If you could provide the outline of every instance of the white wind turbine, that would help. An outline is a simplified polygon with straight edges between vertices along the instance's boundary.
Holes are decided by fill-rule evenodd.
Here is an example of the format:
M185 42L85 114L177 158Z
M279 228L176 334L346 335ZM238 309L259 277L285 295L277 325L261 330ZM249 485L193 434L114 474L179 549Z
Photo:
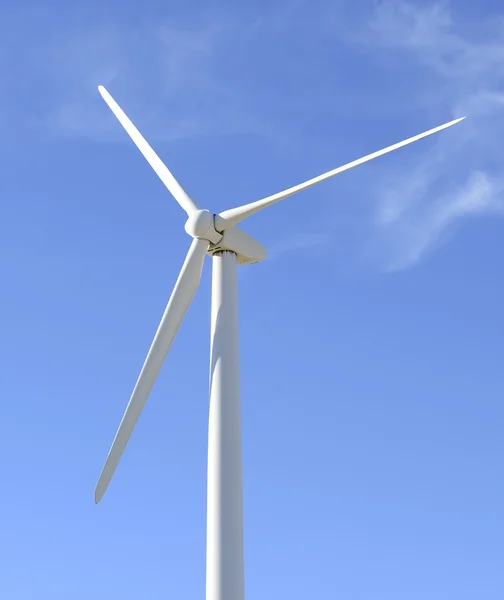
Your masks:
M267 254L263 245L237 227L238 223L258 211L328 178L454 125L466 117L457 119L363 157L284 191L216 215L199 207L185 191L104 87L99 86L100 93L128 134L175 199L189 216L184 229L193 239L180 273L115 437L95 490L95 499L98 504L104 494L199 284L205 255L209 254L213 258L212 281L210 382L207 501L207 549L206 600L244 600L244 594L241 437L238 324L237 265L251 264L264 260Z

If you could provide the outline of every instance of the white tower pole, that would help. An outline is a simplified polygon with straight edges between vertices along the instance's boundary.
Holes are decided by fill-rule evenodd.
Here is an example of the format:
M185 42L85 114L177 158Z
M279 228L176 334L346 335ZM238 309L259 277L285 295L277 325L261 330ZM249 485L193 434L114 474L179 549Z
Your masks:
M228 250L214 254L212 261L211 355L210 368L210 396L209 419L207 499L207 551L206 600L244 600L244 550L243 527L242 460L239 366L237 269L236 254Z

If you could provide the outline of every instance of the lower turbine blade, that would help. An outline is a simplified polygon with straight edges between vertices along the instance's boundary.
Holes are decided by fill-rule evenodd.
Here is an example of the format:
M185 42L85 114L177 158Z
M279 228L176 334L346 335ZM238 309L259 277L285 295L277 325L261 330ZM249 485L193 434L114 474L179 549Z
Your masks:
M215 217L215 226L217 231L221 232L235 225L258 211L313 185L371 160L426 137L452 126L466 118L462 117L395 144L351 162L281 192L265 198L236 208L224 211Z
M199 285L205 256L209 241L194 239L192 243L157 331L112 445L95 490L95 502L99 502L103 496L112 477L137 421L149 395L184 317L190 305Z

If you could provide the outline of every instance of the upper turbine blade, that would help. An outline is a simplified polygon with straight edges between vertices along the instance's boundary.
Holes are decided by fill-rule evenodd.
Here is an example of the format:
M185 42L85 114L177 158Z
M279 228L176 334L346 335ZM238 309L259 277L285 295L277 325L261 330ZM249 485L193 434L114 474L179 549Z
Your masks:
M111 479L132 432L154 384L178 330L199 285L205 256L209 241L194 239L192 243L157 331L112 445L95 490L95 500L97 504L103 496Z
M174 177L132 122L103 86L98 86L98 90L114 114L161 180L173 196L188 215L199 209L197 205L190 197Z
M215 225L217 230L221 232L231 227L260 210L269 206L283 199L324 180L397 149L452 126L466 118L462 117L395 144L356 160L281 192L257 201L232 209L226 210L215 217Z

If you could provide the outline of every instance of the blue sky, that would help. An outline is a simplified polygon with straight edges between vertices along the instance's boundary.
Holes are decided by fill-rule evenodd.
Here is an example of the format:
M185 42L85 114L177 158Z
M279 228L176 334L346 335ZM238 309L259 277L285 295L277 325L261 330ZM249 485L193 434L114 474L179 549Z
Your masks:
M95 88L105 85L199 204L217 211L266 196L380 148L462 115L469 117L454 128L316 186L250 218L244 228L267 245L270 261L240 270L240 293L247 598L343 598L347 600L500 600L504 593L503 448L504 408L502 283L504 84L504 14L498 0L474 2L331 1L175 3L153 2L20 3L3 7L0 29L1 223L1 437L0 596L11 599L204 598L207 402L210 299L210 266L107 494L99 507L93 501L94 485L188 247L183 213L122 130Z

